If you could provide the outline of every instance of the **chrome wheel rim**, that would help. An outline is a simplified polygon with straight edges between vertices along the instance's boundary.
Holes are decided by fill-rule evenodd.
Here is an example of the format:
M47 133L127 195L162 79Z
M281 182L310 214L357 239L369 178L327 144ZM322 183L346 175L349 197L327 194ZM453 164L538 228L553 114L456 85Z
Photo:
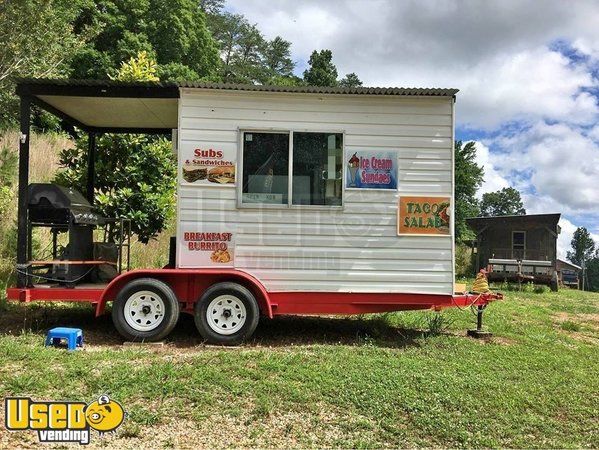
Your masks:
M232 295L220 295L213 299L209 304L207 310L207 321L210 328L215 332L221 335L232 335L241 329L246 322L247 314L246 308L243 302L238 298Z
M127 300L124 307L124 316L128 325L136 331L140 331L145 332L154 330L161 324L164 319L165 311L165 305L163 299L155 293L150 291L139 291L130 296Z

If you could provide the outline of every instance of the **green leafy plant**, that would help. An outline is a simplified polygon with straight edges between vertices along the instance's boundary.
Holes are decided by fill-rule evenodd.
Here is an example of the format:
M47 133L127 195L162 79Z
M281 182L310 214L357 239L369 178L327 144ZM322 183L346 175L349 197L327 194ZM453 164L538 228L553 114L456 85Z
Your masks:
M128 218L132 220L132 230L141 242L146 243L163 230L174 213L176 178L176 163L169 140L161 137L142 135L104 135L97 140L97 150L95 204L104 216ZM84 192L87 181L87 139L80 139L74 148L62 150L60 160L61 170L56 174L55 183L73 187Z
M446 331L451 325L452 321L446 316L440 313L435 312L435 313L428 314L425 318L426 328L428 335L435 336L439 335Z

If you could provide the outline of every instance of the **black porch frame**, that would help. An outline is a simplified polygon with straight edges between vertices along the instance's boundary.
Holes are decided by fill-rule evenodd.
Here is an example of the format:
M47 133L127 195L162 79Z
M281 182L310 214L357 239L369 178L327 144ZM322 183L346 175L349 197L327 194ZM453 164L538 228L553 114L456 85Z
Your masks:
M17 287L24 288L31 284L27 272L31 245L28 226L28 200L31 112L33 105L54 115L70 125L79 129L88 134L87 176L86 197L93 205L95 181L96 139L99 135L106 133L164 134L171 135L172 128L96 127L83 123L65 112L49 104L37 96L56 96L110 98L156 98L179 99L179 86L173 83L124 83L111 81L37 80L17 80L16 94L20 97L20 123L18 191L17 281Z

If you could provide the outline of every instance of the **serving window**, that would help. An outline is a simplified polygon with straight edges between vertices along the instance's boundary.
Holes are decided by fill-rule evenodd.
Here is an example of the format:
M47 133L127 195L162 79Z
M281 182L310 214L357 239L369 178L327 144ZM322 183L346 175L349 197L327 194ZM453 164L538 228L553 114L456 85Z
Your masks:
M242 176L241 205L262 204L296 206L342 206L343 146L343 133L303 132L265 132L243 131L242 136Z

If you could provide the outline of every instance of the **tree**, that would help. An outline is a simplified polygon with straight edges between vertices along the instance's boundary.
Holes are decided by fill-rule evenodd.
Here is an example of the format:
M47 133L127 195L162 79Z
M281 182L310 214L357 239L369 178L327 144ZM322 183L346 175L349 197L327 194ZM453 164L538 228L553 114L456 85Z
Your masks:
M231 59L231 77L225 81L249 84L259 82L263 82L268 77L262 63L262 56L266 43L261 33L255 24L250 24L246 22L241 26L241 33L237 41L236 50Z
M304 71L304 80L308 85L315 86L336 86L338 73L336 67L332 62L332 54L331 50L322 50L319 52L315 50L312 53L309 60L309 68Z
M199 8L202 12L208 16L215 15L220 13L224 6L224 0L199 0L199 5L198 3Z
M479 205L476 197L476 193L482 184L484 177L484 169L476 163L476 149L475 142L468 142L464 145L462 141L456 141L454 145L455 161L455 238L457 242L473 238L473 233L466 224L465 219L469 217L476 217L479 213Z
M341 87L349 88L360 87L364 84L362 82L356 74L352 72L352 73L347 74L345 77L338 81L338 85Z
M104 79L116 72L121 62L137 55L143 51L158 62L157 72L167 75L173 72L173 64L179 64L175 74L194 72L195 77L209 78L218 73L220 63L217 45L207 27L205 14L196 0L174 0L167 2L163 0L80 0L85 2L75 22L75 28L95 27L102 31L74 55L71 65L71 78L97 78ZM170 66L162 71L161 66Z
M128 218L132 220L132 230L141 242L146 243L164 229L174 212L176 179L176 163L169 140L162 137L147 135L118 135L104 134L97 139L97 149L95 199L95 205L104 216ZM77 140L75 148L65 149L60 153L60 169L55 180L58 184L74 187L81 191L85 191L87 171L86 155L88 146L87 138ZM156 81L156 62L150 59L143 53L123 64L114 78L123 81Z
M211 17L210 28L220 47L221 55L221 77L223 81L235 83L263 83L271 77L264 63L264 53L268 46L266 41L255 24L251 24L241 15L225 13Z
M578 227L574 233L571 241L572 251L567 251L567 259L577 265L582 266L594 256L596 245L589 231L584 227Z
M583 288L595 292L599 292L599 251L597 251L593 257L586 263L585 278L586 282Z
M75 34L74 23L81 0L1 0L0 6L0 127L16 122L18 107L18 99L14 92L14 78L19 76L36 77L62 77L67 74L71 55L84 45L86 40L91 34L89 27L83 27Z
M270 41L266 40L255 24L251 24L241 15L225 12L210 17L209 27L220 47L221 63L221 77L224 82L255 84L275 84L279 80L289 84L294 83L293 72L295 65L290 56L290 43L279 36Z
M484 217L510 215L525 215L526 211L523 205L522 199L519 191L512 187L508 187L497 191L483 194L481 204L480 203L481 215Z
M270 79L278 77L292 77L295 64L292 60L290 51L291 43L278 36L266 43L263 53L263 60Z

